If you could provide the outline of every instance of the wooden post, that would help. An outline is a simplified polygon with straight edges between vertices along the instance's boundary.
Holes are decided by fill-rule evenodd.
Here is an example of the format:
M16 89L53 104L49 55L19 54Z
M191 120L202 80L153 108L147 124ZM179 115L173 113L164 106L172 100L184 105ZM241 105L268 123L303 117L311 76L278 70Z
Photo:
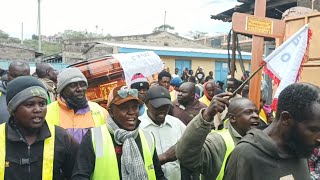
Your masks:
M231 71L230 74L233 79L235 76L235 71L236 67L235 63L236 59L236 35L235 31L232 30L232 35L231 33L232 41L232 57L230 67Z
M264 48L264 37L253 35L252 48L251 73L252 72L253 72L257 69L258 69L261 64L263 56ZM249 91L249 97L255 104L258 108L260 107L260 103L261 91L260 92L261 86L261 71L259 71L256 76L253 77L250 82ZM255 4L254 15L258 17L265 17L266 11L266 0L255 0Z

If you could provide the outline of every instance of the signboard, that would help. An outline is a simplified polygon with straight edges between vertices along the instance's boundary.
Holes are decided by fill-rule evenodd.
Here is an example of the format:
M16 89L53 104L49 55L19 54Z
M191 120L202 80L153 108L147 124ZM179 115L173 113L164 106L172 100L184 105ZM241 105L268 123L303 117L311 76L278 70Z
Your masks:
M264 18L260 18L249 16L247 16L246 23L246 30L251 32L254 33L271 34L273 34L273 21Z
M232 17L232 29L236 32L241 34L254 35L263 37L276 38L283 38L285 33L285 21L276 19L261 17L259 17L247 14L241 13L234 13Z
M131 85L131 78L132 78L134 74L139 73L143 74L146 77L152 76L153 74L158 73L162 71L164 66L162 61L159 56L152 51L144 51L146 52L142 52L123 54L113 54L112 56L119 61L124 72L127 86Z

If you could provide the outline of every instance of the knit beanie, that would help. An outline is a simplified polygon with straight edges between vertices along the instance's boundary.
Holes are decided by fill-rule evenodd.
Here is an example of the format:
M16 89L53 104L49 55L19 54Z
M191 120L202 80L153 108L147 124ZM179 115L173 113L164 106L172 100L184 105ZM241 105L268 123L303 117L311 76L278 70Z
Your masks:
M88 83L86 78L81 71L77 68L66 68L58 74L57 79L57 92L60 94L63 89L69 84L75 82L84 81L88 87Z
M43 98L47 100L48 98L47 90L43 83L34 77L30 76L20 76L9 82L7 87L6 102L8 106L8 110L10 114L12 114L20 104L29 99L33 97L39 97Z
M131 83L130 88L133 89L138 89L138 90L142 88L144 88L149 89L149 85L148 81L143 74L139 73L138 73L134 75L133 76L131 80Z

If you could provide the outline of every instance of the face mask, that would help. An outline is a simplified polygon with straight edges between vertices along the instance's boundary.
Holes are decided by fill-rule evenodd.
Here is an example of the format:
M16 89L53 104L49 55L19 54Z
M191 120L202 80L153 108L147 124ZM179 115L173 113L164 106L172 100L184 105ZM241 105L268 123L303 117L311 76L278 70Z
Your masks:
M81 99L73 98L65 97L63 94L63 92L61 95L65 100L69 108L76 110L83 108L88 105L88 101L87 101L86 97L85 97Z

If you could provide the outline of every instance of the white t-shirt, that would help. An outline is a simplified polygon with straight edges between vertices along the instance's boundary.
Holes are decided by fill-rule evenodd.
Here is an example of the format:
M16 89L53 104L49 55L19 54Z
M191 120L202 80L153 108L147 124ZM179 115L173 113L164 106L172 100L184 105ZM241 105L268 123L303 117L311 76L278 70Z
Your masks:
M174 117L170 115L166 115L165 120L165 122L159 126L152 121L147 114L147 112L146 112L141 116L139 118L141 122L139 126L142 129L150 132L155 136L157 154L159 155L162 154L168 150L171 146L175 145L182 135L185 130L186 126L179 119ZM162 169L166 178L169 180L177 180L181 179L180 162L177 160L173 162L169 162L163 165L162 164Z

